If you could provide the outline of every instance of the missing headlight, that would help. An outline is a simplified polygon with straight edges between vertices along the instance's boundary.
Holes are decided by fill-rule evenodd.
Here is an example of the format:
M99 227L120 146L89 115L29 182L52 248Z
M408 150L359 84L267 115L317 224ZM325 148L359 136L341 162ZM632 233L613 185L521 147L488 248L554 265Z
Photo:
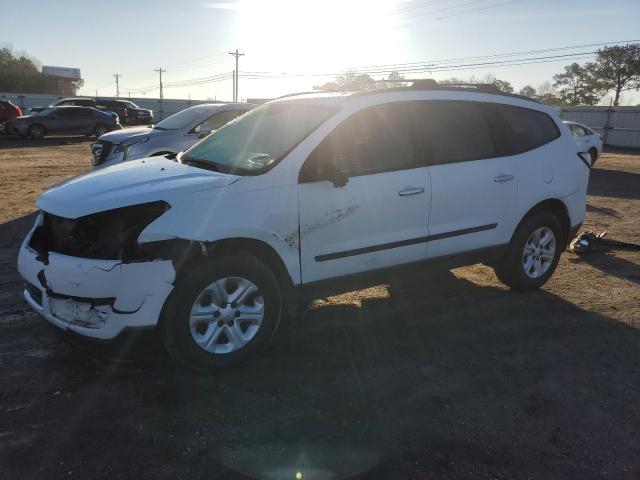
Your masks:
M48 252L52 252L84 258L113 260L117 259L127 261L134 256L137 248L137 239L144 228L170 208L166 202L159 201L119 208L74 219L67 219L44 212L43 224L36 228L28 245L38 252L41 258L46 261Z

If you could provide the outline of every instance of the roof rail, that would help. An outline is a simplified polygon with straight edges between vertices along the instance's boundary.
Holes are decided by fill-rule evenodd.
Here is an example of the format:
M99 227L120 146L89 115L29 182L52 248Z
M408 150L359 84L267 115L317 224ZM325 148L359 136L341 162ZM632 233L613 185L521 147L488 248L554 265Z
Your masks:
M275 99L279 99L291 97L301 95L309 94L326 93L328 93L321 90L317 90L313 91L308 91L298 92L287 94L277 97Z
M521 99L531 101L537 103L542 103L535 99L521 95L509 93L500 90L497 85L493 83L487 84L463 83L439 83L433 79L401 79L397 80L385 80L385 82L394 83L409 83L412 85L387 88L374 89L356 93L355 95L362 96L389 91L426 90L468 91L470 92L487 93Z
M525 96L501 91L496 84L492 83L487 84L465 83L439 83L434 79L398 79L396 80L383 80L387 83L411 83L407 86L401 86L386 88L380 88L355 92L351 95L356 96L363 96L394 91L421 90L434 90L463 91L483 93L487 93L521 99L531 101L537 103L541 103L539 100ZM307 94L318 93L322 93L322 91L312 91L293 93L278 97L278 99Z

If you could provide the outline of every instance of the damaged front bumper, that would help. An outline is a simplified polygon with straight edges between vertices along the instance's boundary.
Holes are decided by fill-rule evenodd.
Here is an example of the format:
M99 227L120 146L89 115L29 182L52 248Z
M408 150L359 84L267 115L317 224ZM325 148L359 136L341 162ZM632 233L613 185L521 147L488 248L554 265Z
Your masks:
M127 328L156 326L162 308L173 287L176 272L170 260L147 261L124 263L119 260L86 259L49 252L48 261L44 262L29 245L33 229L23 243L18 256L18 269L26 283L24 298L38 313L55 326L85 336L102 340L111 340Z

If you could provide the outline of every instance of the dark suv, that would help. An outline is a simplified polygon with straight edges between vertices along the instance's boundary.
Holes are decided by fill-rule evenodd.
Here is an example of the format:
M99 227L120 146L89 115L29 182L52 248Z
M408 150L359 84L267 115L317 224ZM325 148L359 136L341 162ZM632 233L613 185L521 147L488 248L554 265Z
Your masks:
M98 137L110 131L122 128L115 113L102 111L87 107L64 106L47 108L32 115L15 118L6 122L6 129L8 133L35 138L41 138L49 134L59 134L66 135L79 134Z
M129 100L119 100L127 106L128 114L128 122L131 124L143 124L145 125L153 123L153 111L149 109L145 109L141 108L133 102Z

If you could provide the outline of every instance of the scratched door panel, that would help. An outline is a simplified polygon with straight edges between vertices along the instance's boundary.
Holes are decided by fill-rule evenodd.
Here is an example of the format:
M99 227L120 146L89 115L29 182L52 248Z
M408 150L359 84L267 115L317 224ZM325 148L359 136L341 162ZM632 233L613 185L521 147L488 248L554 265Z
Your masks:
M426 257L426 243L418 240L427 236L430 191L427 167L351 177L345 187L335 188L332 183L325 181L300 184L300 220L302 276L303 283L420 260ZM414 189L407 195L399 195L410 188ZM396 246L401 241L405 245ZM417 243L409 244L412 239Z

